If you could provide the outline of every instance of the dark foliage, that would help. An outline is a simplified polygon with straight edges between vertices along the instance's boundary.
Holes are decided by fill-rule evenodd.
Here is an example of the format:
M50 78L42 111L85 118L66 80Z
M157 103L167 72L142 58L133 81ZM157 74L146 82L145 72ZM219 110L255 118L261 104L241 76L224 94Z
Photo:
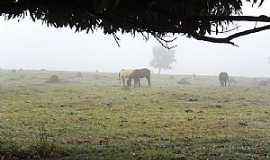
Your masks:
M240 21L244 20L253 21L253 17L241 17L243 1L261 6L264 0L165 0L91 0L6 0L1 0L0 5L0 14L8 19L17 18L23 18L29 15L33 21L40 20L46 25L56 27L69 27L77 32L82 31L94 31L98 28L101 28L105 34L112 34L117 41L118 37L114 34L118 32L125 33L130 33L135 36L136 32L142 34L145 39L148 39L150 35L154 36L157 40L163 44L169 43L173 40L166 40L167 33L176 34L182 34L200 40L212 41L204 38L207 33L210 35L214 32L216 34L228 30L229 24L235 20ZM254 17L264 21L270 21L269 17ZM216 43L228 43L231 39L226 41Z

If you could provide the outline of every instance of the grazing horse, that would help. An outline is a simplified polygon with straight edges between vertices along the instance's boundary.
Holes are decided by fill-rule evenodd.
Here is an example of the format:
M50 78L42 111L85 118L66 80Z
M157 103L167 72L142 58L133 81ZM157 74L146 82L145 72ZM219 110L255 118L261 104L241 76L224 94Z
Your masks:
M121 80L123 85L125 88L125 81L128 80L129 76L133 71L132 69L122 69L119 73L119 77L120 83L121 85Z
M230 83L229 76L227 72L221 72L219 75L219 80L222 87L226 87L228 85L229 87Z
M140 78L146 78L148 82L148 86L151 87L151 80L150 82L151 71L149 69L145 68L141 69L137 69L133 70L133 71L129 76L127 83L130 88L131 84L131 80L134 79L134 88L138 83L140 88Z

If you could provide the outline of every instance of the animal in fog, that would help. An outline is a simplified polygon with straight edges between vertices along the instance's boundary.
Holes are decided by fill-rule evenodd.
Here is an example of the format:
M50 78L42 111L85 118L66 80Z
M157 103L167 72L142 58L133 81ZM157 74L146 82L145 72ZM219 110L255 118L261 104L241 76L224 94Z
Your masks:
M120 85L122 81L122 84L125 88L126 82L127 79L128 81L129 75L134 71L132 69L121 69L119 73L119 77L120 83Z
M192 79L191 77L192 80L196 79L197 75L196 74L192 74Z
M225 87L230 85L230 81L229 76L227 72L221 72L219 75L219 81L222 87Z
M136 69L132 71L132 72L129 76L127 83L130 88L132 79L134 80L134 86L135 88L137 83L138 84L140 88L141 85L140 82L141 77L142 78L146 78L148 82L148 86L151 87L151 72L150 70L146 68L141 68L143 69Z

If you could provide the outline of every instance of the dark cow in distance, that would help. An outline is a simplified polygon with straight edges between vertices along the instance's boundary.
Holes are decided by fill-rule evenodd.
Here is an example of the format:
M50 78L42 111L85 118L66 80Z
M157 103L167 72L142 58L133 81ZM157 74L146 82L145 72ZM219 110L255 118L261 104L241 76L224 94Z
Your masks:
M127 83L130 88L132 79L134 79L134 88L136 84L138 84L140 88L140 78L146 78L148 82L148 86L151 87L151 80L150 82L151 71L149 69L145 68L141 69L137 69L133 70L133 71L129 76Z
M231 85L229 83L230 81L229 76L227 72L221 72L219 75L219 80L222 87L225 87Z

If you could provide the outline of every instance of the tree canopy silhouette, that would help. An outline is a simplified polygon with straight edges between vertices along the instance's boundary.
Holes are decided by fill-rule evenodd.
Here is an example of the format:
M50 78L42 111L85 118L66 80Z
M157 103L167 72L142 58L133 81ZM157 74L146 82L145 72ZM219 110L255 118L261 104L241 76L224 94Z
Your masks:
M261 6L265 0L69 0L0 0L0 14L8 19L17 18L23 18L27 16L31 17L33 21L40 20L45 24L58 28L61 27L69 27L73 29L77 32L81 31L94 32L97 28L101 28L105 34L112 34L117 42L117 44L119 39L115 33L130 33L134 36L138 33L148 40L150 35L155 37L161 44L168 48L168 44L176 38L168 38L168 35L182 35L199 40L207 41L215 43L222 43L233 44L232 40L238 37L268 29L270 29L269 25L235 33L227 37L219 38L218 34L231 31L230 24L235 21L251 21L270 22L270 17L264 16L243 16L242 11L243 3L249 3L253 5Z

